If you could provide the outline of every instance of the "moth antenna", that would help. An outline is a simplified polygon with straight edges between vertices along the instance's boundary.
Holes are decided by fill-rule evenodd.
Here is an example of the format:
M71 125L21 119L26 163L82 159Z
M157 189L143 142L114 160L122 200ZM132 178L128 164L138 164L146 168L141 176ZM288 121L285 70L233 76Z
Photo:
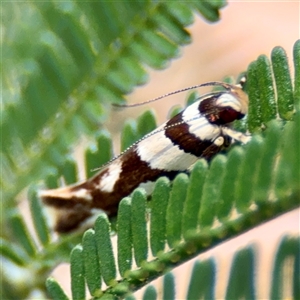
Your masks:
M130 104L113 104L113 106L118 107L135 107L143 105L154 102L172 95L176 94L190 90L202 87L209 86L222 86L226 89L230 89L236 87L237 87L237 85L233 85L222 82L216 81L212 81L214 82L209 82L192 86L178 90L173 91L158 97L142 102L138 103Z

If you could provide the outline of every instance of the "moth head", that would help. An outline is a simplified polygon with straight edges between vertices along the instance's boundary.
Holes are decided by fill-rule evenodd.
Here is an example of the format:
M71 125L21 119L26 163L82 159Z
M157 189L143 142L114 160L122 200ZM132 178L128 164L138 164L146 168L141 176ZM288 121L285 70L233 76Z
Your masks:
M235 98L238 103L239 103L240 111L241 114L246 115L248 111L248 103L249 105L248 95L243 91L241 87L237 86L232 86L230 90L230 92Z
M200 103L199 108L200 112L205 115L209 122L214 124L221 125L227 124L242 118L247 114L248 110L248 98L247 94L243 91L241 87L224 83L220 84L227 90L222 92L213 93L204 98Z

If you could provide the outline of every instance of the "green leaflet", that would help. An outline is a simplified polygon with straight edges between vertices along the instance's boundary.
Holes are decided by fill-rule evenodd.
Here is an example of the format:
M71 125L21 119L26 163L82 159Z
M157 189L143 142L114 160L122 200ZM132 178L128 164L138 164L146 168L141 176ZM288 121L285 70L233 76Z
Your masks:
M162 252L164 251L166 242L166 214L168 205L170 186L169 180L165 177L161 177L156 183L155 188L152 194L151 208L150 229L150 241L151 241L150 245L152 253L155 257L160 251Z
M125 276L125 272L131 269L132 263L132 240L131 217L131 198L124 198L121 202L119 206L118 215L117 225L118 233L118 261L119 271L122 276Z
M19 245L26 253L29 257L33 257L36 255L37 249L36 245L26 225L25 224L24 220L17 209L13 211L12 210L10 217L10 224L9 224L11 232L17 241Z
M182 234L182 213L184 206L185 198L186 200L187 189L189 181L187 174L179 174L174 180L172 184L172 189L170 193L169 202L167 207L166 222L166 233L168 244L171 248L180 242Z
M279 47L275 47L271 53L271 57L274 75L276 84L277 92L277 100L278 112L281 118L289 120L292 116L294 107L294 100L292 84L291 78L289 70L288 61L287 56L283 48Z
M215 299L215 292L214 290L216 278L215 279L216 269L215 263L213 259L210 259L205 261L196 261L194 264L189 284L187 295L187 299L200 299L204 296L204 299Z
M284 268L288 267L292 278L288 278L291 285L292 290L288 292L290 292L296 300L299 296L299 262L300 258L299 251L299 238L294 238L286 236L282 238L282 239L277 251L276 258L273 267L273 273L272 284L270 294L270 298L279 297L284 298L284 283L286 279L284 276Z
M217 206L219 205L220 197L220 191L219 187L222 181L224 172L226 167L226 158L221 155L217 155L212 161L210 166L210 170L206 177L202 188L201 203L198 215L198 223L200 230L209 227L213 226L214 219L217 212Z
M184 205L182 219L182 233L185 238L191 228L197 228L198 216L199 208L201 203L202 189L204 182L208 166L206 160L201 160L196 163L190 176L190 183L188 187L187 192L186 199Z
M299 109L300 101L300 40L297 40L294 45L293 49L294 71L295 71L294 78L294 96L295 106L296 104L298 109Z
M152 285L148 286L143 296L143 300L156 300L157 298L157 293L156 289L152 286L150 286Z
M114 257L112 247L110 236L110 232L109 223L106 215L102 213L97 219L95 223L95 244L97 249L97 253L99 258L100 266L101 273L104 281L107 285L113 284L115 280L116 274L116 270ZM94 263L98 263L96 260Z
M52 278L48 278L46 282L46 286L50 296L51 296L52 299L57 300L69 300L69 299L57 282Z
M85 299L86 294L85 293L85 279L83 273L84 275L84 267L82 249L81 245L76 245L78 246L74 247L71 253L70 257L70 261L71 267L70 266L71 279L71 283L72 299Z
M95 240L95 231L92 229L86 231L84 235L82 240L83 248L83 255L84 269L86 281L88 287L91 294L94 295L101 294L101 279L100 262L99 257L97 251L97 246Z
M113 155L112 142L112 141L111 137L109 133L105 131L101 131L100 133L96 135L95 139L95 143L92 144L86 149L85 154L85 166L86 178L88 178L94 175L95 173L94 169L99 168L110 160Z
M244 159L244 153L243 149L239 147L234 147L229 153L227 157L227 164L230 165L236 166L236 168L228 168L224 170L224 175L220 189L220 194L219 201L217 209L217 213L218 219L224 219L230 217L230 213L234 205L236 205L236 201L238 198L236 197L237 193L238 186L237 182L242 170L241 164Z
M168 273L164 276L163 281L163 287L164 285L163 292L163 299L175 300L176 298L175 290L175 286L174 277L172 273Z
M137 266L141 266L142 263L147 259L148 253L147 231L146 208L146 197L144 189L136 189L132 197L131 221L132 240L134 252L134 256Z
M40 243L44 246L48 245L50 241L50 236L47 224L42 209L41 204L36 192L36 187L35 189L32 185L31 189L28 194L28 199L30 199L30 205L31 213L36 231L37 234L39 239Z
M251 247L247 247L249 248L243 249L236 253L232 263L225 299L235 299L241 297L245 297L245 299L254 299L256 294L254 281L255 279L254 268L255 254L254 256L255 251Z
M122 131L121 140L121 148L123 152L125 150L137 141L156 128L156 120L155 115L153 111L146 111L135 121L131 120L127 121Z

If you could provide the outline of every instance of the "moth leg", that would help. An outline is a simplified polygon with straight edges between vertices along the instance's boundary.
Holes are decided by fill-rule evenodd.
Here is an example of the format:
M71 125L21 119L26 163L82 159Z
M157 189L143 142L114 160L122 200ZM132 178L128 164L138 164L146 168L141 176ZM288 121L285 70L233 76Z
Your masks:
M222 129L222 133L232 138L233 140L238 141L244 144L248 143L251 139L251 135L247 134L237 131L236 131L231 128L227 127L223 127Z

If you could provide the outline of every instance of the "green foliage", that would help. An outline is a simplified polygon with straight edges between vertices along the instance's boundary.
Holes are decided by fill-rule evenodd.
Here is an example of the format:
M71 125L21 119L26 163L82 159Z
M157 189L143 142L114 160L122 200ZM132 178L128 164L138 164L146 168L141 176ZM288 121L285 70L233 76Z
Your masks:
M132 241L134 252L135 263L139 266L147 259L148 253L147 225L147 221L145 217L146 215L146 192L142 189L137 189L132 196L131 221L132 230L131 228L132 236ZM123 230L120 228L119 226L119 230ZM121 249L123 247L120 245Z
M255 276L254 271L255 253L254 249L248 247L237 252L233 260L229 278L227 291L226 294L226 299L231 299L243 297L247 299L255 299L255 283L254 285ZM243 270L243 272L240 271Z
M276 256L276 260L274 264L271 293L270 292L271 299L276 297L283 298L284 296L284 279L285 281L284 269L288 263L295 266L289 271L292 271L292 277L290 281L292 286L292 292L294 299L298 299L300 295L299 296L300 291L299 287L300 277L299 269L300 255L299 256L300 250L300 240L295 238L283 237L279 246Z
M145 66L162 69L169 59L177 55L179 46L191 41L185 27L192 23L192 13L197 10L210 21L218 20L220 8L225 5L225 1L197 1L186 3L173 1L135 2L133 6L125 2L31 2L3 4L3 53L6 59L2 62L4 107L0 127L2 133L1 156L2 168L6 176L0 179L3 193L3 210L1 224L4 229L0 244L2 264L1 274L3 287L0 298L28 298L34 290L53 299L70 299L53 278L47 278L54 267L65 261L71 261L71 290L73 299L86 299L86 287L93 298L112 299L119 297L134 298L131 293L180 264L218 244L299 205L299 157L300 41L296 42L294 48L294 88L292 84L285 52L280 46L273 50L270 62L264 55L249 66L247 86L250 104L247 126L251 133L261 133L262 126L268 129L257 136L245 147L235 147L228 154L216 157L209 167L205 161L199 161L194 167L191 175L181 174L171 183L165 178L159 178L150 203L142 190L136 190L133 195L122 200L117 220L117 261L112 248L110 222L104 214L98 217L94 229L87 230L83 236L77 234L56 238L52 236L37 195L38 180L45 179L45 186L56 187L62 176L67 184L78 180L77 165L70 154L76 141L84 134L89 140L85 155L85 171L89 177L94 166L109 161L113 152L109 133L102 131L94 135L108 115L111 102L122 103L124 95L147 80ZM228 298L253 295L255 291L254 280L256 252L251 248L236 253L227 290ZM283 292L282 271L287 257L294 257L293 292L295 300L299 295L299 239L284 237L275 258L270 298ZM213 297L215 289L215 262L210 260L197 262L194 267L187 294L188 298ZM121 144L123 150L157 126L152 112L147 112L136 121L129 122L123 130ZM19 208L17 195L30 184L28 198L34 233L27 225ZM167 273L164 278L163 298L176 299L176 290L173 275ZM239 284L241 280L235 270L240 265L249 265L244 286ZM145 299L156 299L159 293L150 285L144 295ZM11 271L12 267L25 276L16 279ZM189 97L188 104L196 100L194 94ZM150 248L154 259L148 260ZM217 219L219 226L211 228ZM138 268L132 268L133 258ZM202 278L203 289L197 283ZM148 216L150 220L150 232L147 225ZM117 269L122 277L118 281ZM108 287L103 290L102 281Z
M156 300L157 298L157 294L156 289L152 286L151 285L147 287L143 296L143 300Z
M77 246L73 248L70 257L70 262L71 266L70 270L71 276L71 282L72 298L75 299L85 299L85 284L84 271L85 271L84 267L83 254L82 255L83 250L81 246L77 244Z
M65 294L63 290L56 281L52 278L48 278L46 282L46 286L48 290L50 295L51 295L52 299L57 300L67 300L69 299L67 295Z
M95 242L99 259L101 274L105 283L108 285L112 284L114 279L116 278L116 268L115 263L110 236L109 231L110 233L109 222L106 215L102 213L97 219L95 223ZM93 262L96 263L98 262Z
M94 167L98 165L103 165L109 161L113 155L112 142L111 137L109 133L103 130L102 129L95 137L95 143L91 143L87 148L85 152L85 169L86 177L88 178L94 175ZM99 149L101 151L101 155L99 158Z
M172 184L172 188L168 202L167 210L166 215L166 231L167 241L170 248L176 245L176 244L181 238L182 231L184 232L182 228L183 224L183 208L187 206L185 203L187 203L186 199L187 191L189 180L188 176L185 174L179 174L174 180ZM193 174L197 173L194 170Z
M172 273L167 273L164 277L163 286L164 284L163 297L161 298L166 299L171 299L169 300L175 299L175 288L174 275L173 277Z
M95 233L93 229L88 229L85 233L82 240L83 246L84 269L89 271L85 271L85 272L88 278L89 277L86 281L88 285L89 290L92 295L97 295L98 292L101 291L101 273L100 268L98 263L94 263L99 261L99 257L97 252L97 248L95 240Z
M118 261L119 271L122 277L124 276L126 271L130 269L132 264L132 244L131 213L131 198L124 198L122 202L120 203L118 211L118 221L117 219L118 229L122 227L122 230L118 230Z
M163 176L162 178L158 179L156 183L155 188L153 192L153 201L151 201L151 207L150 230L150 247L153 255L157 256L159 252L164 250L166 241L166 212L168 205L168 203L170 188L169 180Z
M145 113L140 116L137 120L138 121L131 120L127 121L124 126L124 129L122 130L121 141L121 148L123 151L125 150L148 133L155 129L157 127L156 124L156 120L155 115L153 111L146 111Z
M213 259L211 259L204 261L196 261L194 264L189 285L187 295L187 299L201 299L202 296L205 299L215 299L214 293L215 281L216 268L215 263Z

